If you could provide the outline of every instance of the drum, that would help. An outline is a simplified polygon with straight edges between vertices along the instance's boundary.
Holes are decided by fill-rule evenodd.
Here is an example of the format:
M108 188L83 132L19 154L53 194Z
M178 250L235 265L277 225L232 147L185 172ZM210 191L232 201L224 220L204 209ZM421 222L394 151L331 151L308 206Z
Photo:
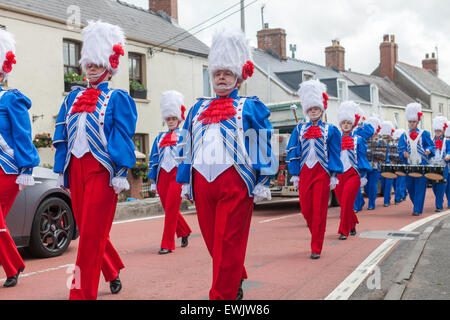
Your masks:
M398 177L397 176L394 172L394 168L393 165L389 164L381 164L380 168L381 174L382 177L390 179L394 179Z
M394 166L393 164L394 172L397 176L403 176L403 177L407 175L408 171L408 166L403 164L395 164Z
M410 165L408 168L408 176L412 177L417 178L423 177L424 173L425 166L421 165Z
M425 174L424 172L425 177L431 180L439 181L444 179L444 172L445 166L441 166L429 165L430 166L425 166L424 170Z

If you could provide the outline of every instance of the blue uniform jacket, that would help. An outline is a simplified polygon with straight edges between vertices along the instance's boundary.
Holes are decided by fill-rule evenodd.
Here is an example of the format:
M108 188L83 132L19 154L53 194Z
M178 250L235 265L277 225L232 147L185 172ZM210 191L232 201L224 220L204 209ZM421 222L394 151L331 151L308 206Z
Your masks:
M32 129L28 111L31 107L31 100L17 90L3 90L0 85L0 95L2 96L0 100L0 166L6 174L32 174L32 169L40 164L40 160L37 150L32 142Z

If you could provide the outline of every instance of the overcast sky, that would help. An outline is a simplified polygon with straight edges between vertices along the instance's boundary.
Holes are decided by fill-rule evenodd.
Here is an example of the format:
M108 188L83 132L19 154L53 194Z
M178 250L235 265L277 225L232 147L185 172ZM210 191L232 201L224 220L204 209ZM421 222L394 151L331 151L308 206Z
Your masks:
M246 34L252 45L257 47L256 32L262 28L261 7L265 3L264 20L272 28L284 28L287 34L287 51L290 55L289 44L297 44L296 58L324 65L325 61L324 49L331 44L331 39L339 39L341 44L346 50L345 62L346 68L356 72L370 73L379 65L379 45L384 34L395 34L399 50L399 61L421 67L425 54L435 52L438 46L439 64L439 76L450 85L450 2L446 0L330 0L259 0L246 8ZM239 2L238 0L178 0L180 26L187 30ZM212 34L218 29L231 25L240 27L240 12L195 35L209 46ZM233 9L202 26L192 30L192 34L201 28L211 24L232 12L241 8L237 4ZM149 0L126 0L125 1L147 9ZM245 0L246 5L255 0Z

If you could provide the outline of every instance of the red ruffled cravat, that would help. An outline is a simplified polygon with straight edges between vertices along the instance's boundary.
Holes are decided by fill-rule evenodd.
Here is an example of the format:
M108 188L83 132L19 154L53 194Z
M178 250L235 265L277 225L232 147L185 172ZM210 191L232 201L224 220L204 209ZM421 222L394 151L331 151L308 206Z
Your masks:
M418 134L416 131L412 131L410 134L410 138L413 140L415 140L417 138Z
M101 93L101 90L92 88L87 88L83 93L77 100L73 105L71 114L83 112L93 113L96 109L97 102L99 97Z
M342 137L341 150L349 150L354 149L354 139L350 136L344 136Z
M437 149L442 150L443 142L443 141L439 139L435 141L436 150Z
M177 144L178 140L178 135L175 131L171 131L171 132L166 134L160 143L159 147L162 148L169 146L172 146Z
M303 137L305 139L314 139L323 137L322 132L319 126L311 126L306 132Z
M233 118L237 113L233 104L234 98L219 98L213 100L205 111L198 117L198 121L205 125L207 124L218 123Z

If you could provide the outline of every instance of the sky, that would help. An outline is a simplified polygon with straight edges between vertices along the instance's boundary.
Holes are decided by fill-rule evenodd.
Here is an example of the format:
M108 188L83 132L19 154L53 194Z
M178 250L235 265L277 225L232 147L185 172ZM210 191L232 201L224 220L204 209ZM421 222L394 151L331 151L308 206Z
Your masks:
M289 44L297 44L296 58L324 65L325 61L324 47L330 46L333 39L338 39L346 51L345 58L346 69L361 73L370 74L379 64L379 46L385 34L394 34L399 48L399 61L420 67L426 53L437 52L439 59L439 77L450 84L450 2L446 0L330 0L258 0L252 4L253 0L245 0L246 7L246 35L252 46L257 47L256 32L262 28L261 8L264 4L264 22L269 24L269 28L284 28L287 34L287 51L290 56ZM215 22L229 14L240 9L239 0L178 0L179 25L187 30L236 4L232 9L199 27L192 29L191 34L214 23L214 25L194 35L209 46L214 32L230 25L240 28L240 13L238 12L215 25ZM126 0L126 2L148 9L148 0Z

